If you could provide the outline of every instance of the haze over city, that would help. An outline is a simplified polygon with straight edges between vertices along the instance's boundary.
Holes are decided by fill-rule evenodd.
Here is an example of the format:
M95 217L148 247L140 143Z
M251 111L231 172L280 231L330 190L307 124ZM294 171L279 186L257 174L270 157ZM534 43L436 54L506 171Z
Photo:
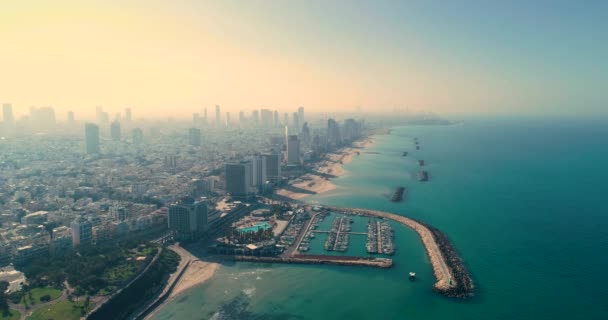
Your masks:
M390 111L397 107L441 113L600 113L605 110L608 45L605 40L606 21L603 14L607 9L604 1L587 1L583 4L566 1L505 2L469 1L461 2L409 1L119 1L28 0L24 1L4 1L0 6L2 51L0 55L0 98L13 104L17 115L25 114L30 106L52 106L62 115L70 109L80 118L93 118L95 106L103 106L112 114L130 106L141 116L164 118L170 109L172 116L188 117L192 113L219 104L228 112L266 108L286 111L304 104L310 112L331 111L354 111L358 107L367 112Z
M0 2L0 320L222 320L427 319L431 320L544 319L603 319L608 312L608 287L601 281L608 267L608 220L605 197L608 156L608 1L582 1L290 0L21 0Z

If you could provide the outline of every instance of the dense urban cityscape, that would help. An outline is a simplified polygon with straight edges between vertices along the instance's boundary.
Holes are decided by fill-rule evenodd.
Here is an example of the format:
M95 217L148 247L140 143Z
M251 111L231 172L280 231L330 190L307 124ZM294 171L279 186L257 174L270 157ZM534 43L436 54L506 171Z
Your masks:
M185 0L19 0L0 3L0 320L207 320L530 319L604 319L608 313L608 288L600 280L608 267L608 221L604 192L608 174L608 62L608 1L463 1Z
M2 220L0 239L0 262L4 267L0 277L8 283L4 301L12 301L10 308L35 315L37 301L26 299L28 293L50 286L65 291L61 296L73 302L83 316L102 319L108 299L119 300L119 292L154 264L164 246L173 243L198 243L189 247L200 253L260 256L277 256L285 250L292 254L294 242L310 215L302 216L304 208L293 207L294 192L315 194L315 187L326 188L333 169L327 162L341 163L359 153L353 146L360 145L370 134L381 132L380 123L389 123L394 120L377 118L373 124L350 116L337 120L324 114L307 115L303 106L291 114L265 109L242 113L234 120L217 105L212 116L206 110L193 114L191 120L145 120L136 118L131 108L112 116L101 107L96 107L96 118L89 121L79 121L71 110L64 119L58 120L52 107L30 108L29 113L16 120L11 103L3 105L2 138L0 145L0 209ZM88 260L109 253L127 257L125 261L101 259L97 270L78 273L68 271ZM420 123L445 123L431 114L414 115L400 113L401 121ZM177 263L156 280L157 288L176 267ZM134 313L138 305L134 302L123 315ZM168 255L171 250L164 250L164 259L180 261ZM294 247L306 252L301 242ZM67 258L69 264L60 264Z

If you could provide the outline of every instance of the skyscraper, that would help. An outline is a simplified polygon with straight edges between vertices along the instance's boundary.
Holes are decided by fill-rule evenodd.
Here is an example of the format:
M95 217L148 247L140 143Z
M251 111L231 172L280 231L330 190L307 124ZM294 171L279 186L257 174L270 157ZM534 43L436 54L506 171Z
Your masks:
M292 122L293 128L293 133L298 134L301 128L300 129L300 125L299 116L297 112L294 112L293 115L293 124Z
M262 127L268 128L272 126L273 120L273 114L271 110L265 109L261 109L261 123Z
M207 217L208 213L207 204L205 201L196 201L192 198L186 197L169 206L168 223L168 228L175 232L176 239L183 240L194 240L204 235L207 230Z
M279 123L278 116L278 112L276 109L274 112L274 117L273 121L274 123L274 127L278 127L278 121Z
M289 118L288 113L284 113L284 117L283 124L284 126L288 126L289 122L288 120Z
M221 117L221 113L220 106L218 105L215 106L216 120L216 126L221 126L221 121L220 123Z
M276 152L265 154L261 155L265 158L266 172L266 176L269 181L276 183L280 182L281 178L281 162L280 155Z
M307 122L304 122L300 135L300 139L302 143L303 146L307 148L310 147L311 141L311 135L309 127Z
M229 163L225 164L225 184L226 192L234 197L239 198L247 198L249 194L251 184L250 179L251 161L242 161L237 163Z
M332 149L337 147L341 145L341 137L339 127L336 121L332 118L330 118L329 120L328 118L327 136L328 148Z
M245 112L241 111L239 113L239 124L242 128L245 124L245 118L244 113Z
M259 124L259 111L257 110L256 110L252 111L252 113L253 125L257 127Z
M197 128L190 128L189 131L189 144L193 146L200 146L201 144L201 130Z
M75 119L74 112L72 111L68 111L67 116L67 121L69 125L72 125L74 123Z
M116 141L120 141L121 137L121 127L120 122L119 122L116 120L111 123L111 136L112 140Z
M143 133L142 129L138 128L134 128L136 129L133 129L132 134L133 143L137 145L143 143Z
M131 122L132 118L131 108L125 108L125 119L127 122Z
M300 163L300 143L299 139L297 135L289 135L287 141L287 155L286 160L287 164L292 165L299 165Z
M267 180L266 158L261 155L254 155L251 159L252 168L251 173L251 186L259 190Z
M8 103L4 103L6 104L3 104L3 121L6 127L7 126L12 126L14 122L13 112L12 107L12 105Z
M99 127L96 125L88 122L85 126L85 132L86 154L96 154L100 153Z
M230 112L226 112L226 127L230 127L231 124L230 119Z
M300 123L304 123L305 122L304 113L304 108L305 107L301 106L298 109L298 115L299 121Z

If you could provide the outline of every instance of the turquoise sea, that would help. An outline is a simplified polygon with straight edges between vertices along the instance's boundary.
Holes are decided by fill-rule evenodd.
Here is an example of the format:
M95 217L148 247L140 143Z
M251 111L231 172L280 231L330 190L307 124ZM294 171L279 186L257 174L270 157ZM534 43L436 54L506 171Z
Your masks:
M376 136L376 144L357 158L346 166L348 174L333 181L339 187L330 193L309 197L307 201L333 205L379 209L407 215L426 222L440 229L449 237L468 267L476 284L476 296L468 300L456 300L439 296L431 290L434 280L430 264L418 236L410 230L395 224L396 266L389 270L341 267L277 265L242 263L223 265L212 280L187 292L161 309L153 320L174 319L605 319L608 314L608 256L608 126L599 119L471 118L460 124L448 126L407 126L394 128L390 135ZM408 188L406 202L392 204L387 197L399 184ZM413 175L419 170L416 159L425 159L431 178L427 183L418 182ZM422 150L414 151L412 137L419 137ZM408 271L417 271L418 281L410 282L407 278ZM402 157L402 151L409 151L410 155Z

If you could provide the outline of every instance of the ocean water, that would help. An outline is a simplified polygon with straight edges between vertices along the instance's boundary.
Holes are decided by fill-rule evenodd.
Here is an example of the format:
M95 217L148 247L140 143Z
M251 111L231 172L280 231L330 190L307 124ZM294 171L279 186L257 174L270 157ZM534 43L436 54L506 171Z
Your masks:
M377 136L375 145L359 156L346 166L347 174L334 180L338 188L331 192L305 199L324 204L385 210L414 217L441 229L451 240L468 267L476 284L476 296L467 300L456 300L443 297L431 291L434 280L430 264L420 240L414 232L399 225L394 225L397 248L394 269L384 270L351 267L279 265L236 263L223 265L212 280L187 292L159 310L154 319L500 319L605 319L608 312L608 287L605 280L608 269L608 126L597 119L472 118L461 124L449 126L410 126L394 128L390 135ZM408 187L406 201L392 204L387 198L396 186ZM424 159L431 177L428 183L417 182L415 175L419 169L416 159ZM406 278L409 271L417 272L418 280L412 283ZM414 150L413 137L419 137L421 151ZM406 158L401 156L403 151L411 152Z

